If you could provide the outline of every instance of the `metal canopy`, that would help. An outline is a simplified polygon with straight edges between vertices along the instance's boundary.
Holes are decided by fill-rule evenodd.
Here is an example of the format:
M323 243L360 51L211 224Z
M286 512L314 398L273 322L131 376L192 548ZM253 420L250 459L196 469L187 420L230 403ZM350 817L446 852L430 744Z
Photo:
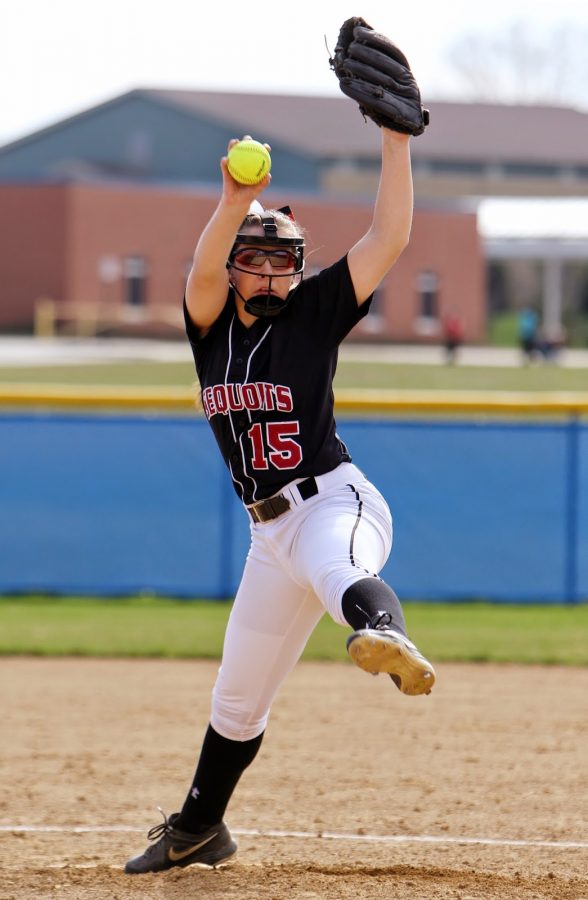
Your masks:
M510 238L484 238L484 247L487 258L494 260L499 259L533 259L537 260L554 259L572 261L579 261L588 260L588 238L584 239L570 240L551 238L526 238L514 236Z
M488 198L480 201L477 208L479 232L483 241L486 257L490 260L536 260L543 263L542 311L543 327L546 333L555 336L562 334L563 278L563 264L570 261L588 261L588 198Z

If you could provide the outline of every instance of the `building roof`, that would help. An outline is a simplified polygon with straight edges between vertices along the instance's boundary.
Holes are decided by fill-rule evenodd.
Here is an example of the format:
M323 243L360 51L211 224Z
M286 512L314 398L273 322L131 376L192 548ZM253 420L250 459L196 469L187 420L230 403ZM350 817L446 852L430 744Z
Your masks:
M412 152L415 159L454 159L484 162L523 162L588 165L588 114L566 107L432 101L426 103L431 113L431 123L424 134L413 141ZM145 94L161 102L195 114L202 113L236 125L236 136L251 132L262 140L278 140L312 156L340 158L346 156L371 158L379 153L378 133L371 123L364 124L357 106L343 95L321 96L178 90L144 90Z
M431 105L431 115L439 118L439 128L431 127L425 132L422 150L429 156L441 158L451 155L470 160L490 162L517 161L588 165L588 114L571 108L528 105L505 105L476 103L470 104L442 103Z
M341 94L327 96L138 88L5 146L2 151L35 141L46 133L54 132L80 119L87 119L96 111L124 103L127 98L139 97L196 118L203 117L234 128L236 138L248 133L263 141L278 143L307 158L373 160L379 156L379 133L371 122L364 123L356 104ZM431 100L426 103L431 112L431 123L424 134L413 140L412 154L415 162L440 161L473 162L486 164L521 163L588 167L588 114L571 108L480 103L461 103Z

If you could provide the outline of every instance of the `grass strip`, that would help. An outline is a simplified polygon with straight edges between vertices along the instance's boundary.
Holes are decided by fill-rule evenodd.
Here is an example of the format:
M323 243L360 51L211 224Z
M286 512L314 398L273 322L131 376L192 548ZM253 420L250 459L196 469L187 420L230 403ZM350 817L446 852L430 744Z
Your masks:
M0 597L0 655L86 656L93 657L220 658L224 631L231 605L228 601L189 601L160 598L76 598ZM588 606L495 605L480 603L410 603L404 605L410 635L416 640L420 648L434 661L520 663L588 666ZM325 616L311 637L304 655L304 659L325 661L346 659L345 641L346 631Z
M379 388L449 390L586 391L586 369L563 368L556 365L510 366L477 366L408 364L339 360L334 388ZM167 386L190 387L197 381L192 363L135 361L84 365L17 367L0 367L0 383L27 383L43 385L56 384L161 387Z

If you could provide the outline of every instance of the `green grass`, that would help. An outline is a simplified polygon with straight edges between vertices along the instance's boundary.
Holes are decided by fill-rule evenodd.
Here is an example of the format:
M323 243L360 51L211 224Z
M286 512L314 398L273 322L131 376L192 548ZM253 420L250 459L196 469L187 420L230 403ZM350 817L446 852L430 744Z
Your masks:
M199 601L194 602L149 598L112 599L82 598L0 597L0 655L15 655L120 657L218 658L221 652L224 629L230 609L230 602ZM588 665L588 605L574 607L494 605L479 603L437 604L406 603L404 608L410 633L423 651L435 661L532 663L537 664ZM303 658L315 660L347 660L344 638L347 632L324 616L310 640Z
M513 347L518 345L518 337L519 315L517 311L511 310L492 316L489 322L489 344L496 346Z
M427 365L414 364L410 365L355 363L340 364L335 382L335 388L377 388L445 390L553 391L586 391L588 381L586 371L581 369L564 369L557 366L507 367L494 367Z
M0 383L25 383L45 385L52 384L93 385L117 385L155 387L160 386L171 386L188 387L196 382L195 366L190 363L163 363L145 361L63 366L54 365L27 367L0 367Z
M561 368L555 365L504 367L488 367L379 363L340 361L334 387L452 390L502 390L533 391L586 390L587 377L584 369ZM195 371L190 363L134 362L83 366L53 366L0 368L0 384L20 382L35 384L112 385L155 387L168 386L189 387L195 384Z

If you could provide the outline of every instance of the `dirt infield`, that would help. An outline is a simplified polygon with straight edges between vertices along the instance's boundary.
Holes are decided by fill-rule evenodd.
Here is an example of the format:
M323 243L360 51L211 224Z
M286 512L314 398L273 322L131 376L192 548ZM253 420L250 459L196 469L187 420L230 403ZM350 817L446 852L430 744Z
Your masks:
M153 876L126 877L121 870L127 857L145 848L145 829L158 821L157 804L169 813L178 808L193 773L195 752L206 725L215 664L200 662L14 659L0 660L1 705L0 900L42 900L226 898L297 900L394 898L479 900L523 898L588 899L588 837L586 833L588 669L440 665L438 684L430 697L404 698L384 677L372 678L349 664L299 664L277 699L260 755L242 780L226 819L240 844L234 864L217 872L194 868Z

